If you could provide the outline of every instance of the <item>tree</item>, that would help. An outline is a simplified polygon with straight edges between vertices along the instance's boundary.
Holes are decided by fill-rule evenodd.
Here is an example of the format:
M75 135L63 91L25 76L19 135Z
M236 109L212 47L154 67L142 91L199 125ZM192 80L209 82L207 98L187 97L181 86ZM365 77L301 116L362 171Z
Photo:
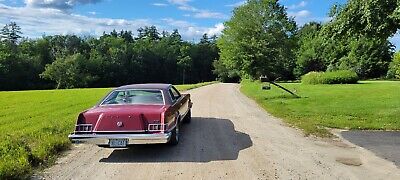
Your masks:
M201 38L199 43L195 44L193 44L191 49L192 67L190 71L191 80L195 81L196 82L203 82L211 79L215 79L216 77L214 73L208 70L213 69L214 69L213 63L215 60L219 60L219 50L216 43L216 39L210 38L209 38L207 34L203 34L203 37Z
M325 71L327 67L326 66L326 60L322 57L323 45L323 39L319 37L319 32L322 26L320 23L312 22L306 24L299 29L296 35L296 38L298 42L298 49L296 53L296 62L295 75L298 77L312 71Z
M362 37L355 38L351 40L348 46L350 50L347 57L340 59L339 69L350 70L354 71L361 77L365 79L368 78L373 78L385 76L388 70L388 67L391 61L392 56L393 52L391 43L387 40L383 40L378 38Z
M0 90L9 90L60 88L93 87L113 87L126 84L158 82L165 83L194 83L214 80L215 76L212 72L212 64L213 60L219 59L215 38L205 38L204 43L192 43L184 41L178 31L174 30L171 34L165 31L161 37L155 27L146 27L138 30L141 38L133 38L131 31L114 31L104 34L98 38L92 37L83 38L73 35L61 35L45 36L35 39L18 39L18 43L13 44L8 41L0 42Z
M339 6L333 6L335 12L333 16L333 20L330 24L331 30L336 33L332 34L332 35L340 37L341 36L350 37L355 35L360 34L364 36L378 38L382 39L386 39L396 33L400 26L400 1L396 0L349 0L346 5L338 7Z
M396 53L395 54L391 63L390 64L389 69L387 73L387 78L393 79L395 78L400 79L400 51Z
M209 39L208 34L206 33L204 34L203 34L202 38L200 40L200 44L206 44L210 42Z
M239 72L236 70L227 68L220 60L215 60L213 63L214 70L213 71L214 74L218 75L218 77L219 81L226 82L230 82L235 83L239 82L240 78L240 72Z
M333 19L325 25L323 27L320 32L320 37L323 38L322 43L323 50L322 57L328 61L327 66L327 71L331 70L346 69L355 71L362 78L374 78L384 76L391 60L392 52L392 45L386 40L391 36L400 28L400 9L399 2L384 0L367 0L363 1L353 0L349 0L346 4L337 8L334 6L332 11Z
M225 28L217 42L221 51L220 56L222 62L227 68L236 70L241 72L241 76L249 76L253 78L257 78L262 75L266 75L271 78L275 78L280 77L284 79L291 78L295 62L293 48L295 45L293 38L296 28L296 24L292 18L288 18L285 7L279 4L277 0L249 0L246 4L239 7L234 10L232 18L225 23Z
M0 35L0 39L3 41L8 41L12 43L12 44L16 44L21 37L22 31L21 33L21 28L14 22L10 22L10 23L4 26L1 30Z
M177 64L180 69L182 69L182 84L185 84L185 74L187 69L191 66L192 60L192 59L189 54L190 54L190 50L189 46L182 46L180 50L181 55L178 58Z
M88 86L86 85L95 79L95 78L89 74L85 72L85 68L84 70L86 60L84 56L80 54L76 54L63 58L59 58L51 64L46 66L45 71L40 75L42 78L52 80L57 83L56 89L63 88L86 87Z

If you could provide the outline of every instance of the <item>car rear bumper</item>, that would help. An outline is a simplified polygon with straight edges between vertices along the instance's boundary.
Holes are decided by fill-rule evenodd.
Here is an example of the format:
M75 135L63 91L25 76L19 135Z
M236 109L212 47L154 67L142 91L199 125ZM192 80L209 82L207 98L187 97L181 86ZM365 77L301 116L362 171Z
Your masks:
M94 144L104 146L108 146L109 144L110 139L121 139L128 140L126 145L143 144L152 144L167 143L169 140L171 136L171 132L167 132L169 133L149 134L72 134L68 136L70 140L74 143L81 143Z

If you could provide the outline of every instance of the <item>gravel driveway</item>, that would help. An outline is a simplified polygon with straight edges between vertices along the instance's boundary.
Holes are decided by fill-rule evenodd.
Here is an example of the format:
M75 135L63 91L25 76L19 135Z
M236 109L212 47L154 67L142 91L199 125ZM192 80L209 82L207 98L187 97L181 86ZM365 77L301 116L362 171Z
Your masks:
M183 126L183 136L179 145L174 147L163 145L148 145L136 146L129 149L105 149L90 145L76 145L57 161L55 165L36 176L48 179L184 179L306 179L400 179L400 171L393 163L376 156L372 153L362 148L351 146L339 140L324 140L304 136L299 130L289 127L279 119L270 115L263 110L253 101L241 94L237 84L224 84L220 83L199 88L190 91L194 105L192 112L193 120L191 124Z

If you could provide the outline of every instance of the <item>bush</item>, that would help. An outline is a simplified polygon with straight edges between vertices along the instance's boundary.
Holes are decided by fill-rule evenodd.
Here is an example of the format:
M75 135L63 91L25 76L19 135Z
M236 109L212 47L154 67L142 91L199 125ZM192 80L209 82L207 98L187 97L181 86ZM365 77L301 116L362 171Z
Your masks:
M400 52L396 52L398 53L395 53L393 60L390 64L389 69L387 73L387 78L392 79L396 79L394 78L400 79Z
M305 84L352 84L356 83L360 79L359 78L356 73L351 71L345 70L340 70L342 71L324 72L312 72L308 73L302 77L301 81Z

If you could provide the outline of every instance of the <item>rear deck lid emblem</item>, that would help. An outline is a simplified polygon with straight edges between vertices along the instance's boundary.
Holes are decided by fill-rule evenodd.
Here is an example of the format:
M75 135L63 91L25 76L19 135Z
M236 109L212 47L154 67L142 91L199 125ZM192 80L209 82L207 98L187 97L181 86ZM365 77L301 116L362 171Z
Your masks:
M123 127L123 123L119 121L118 123L117 121L117 126L119 127Z

